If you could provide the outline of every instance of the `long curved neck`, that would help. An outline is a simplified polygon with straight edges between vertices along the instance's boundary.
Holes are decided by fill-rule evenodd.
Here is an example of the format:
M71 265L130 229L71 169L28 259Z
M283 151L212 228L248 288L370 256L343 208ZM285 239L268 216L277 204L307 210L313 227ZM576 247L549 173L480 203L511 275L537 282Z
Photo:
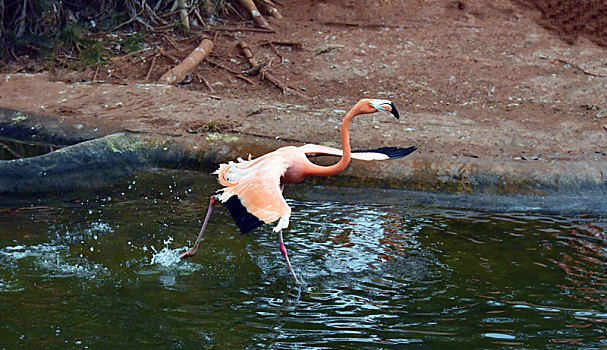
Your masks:
M329 176L337 174L345 170L351 159L351 152L349 130L350 124L353 118L359 114L361 114L361 104L357 103L346 115L343 120L341 126L341 134L343 155L339 162L331 166L320 166L313 164L313 165L308 174L312 176Z

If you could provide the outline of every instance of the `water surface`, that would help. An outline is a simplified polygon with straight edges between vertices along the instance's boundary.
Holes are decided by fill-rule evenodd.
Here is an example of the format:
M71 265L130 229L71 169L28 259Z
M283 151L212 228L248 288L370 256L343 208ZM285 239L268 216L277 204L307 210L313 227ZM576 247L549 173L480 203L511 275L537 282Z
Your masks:
M291 225L284 237L294 268L305 284L303 288L296 287L278 250L278 242L269 225L241 236L227 212L218 206L197 256L185 262L177 258L195 239L210 196L217 187L213 178L190 172L163 172L135 177L106 189L43 200L0 199L0 347L57 348L192 348L401 348L406 344L433 348L476 347L606 347L607 218L602 215L563 215L534 211L492 212L414 204L404 192L401 200L383 201L350 200L326 195L323 188L303 185L285 192L293 209Z

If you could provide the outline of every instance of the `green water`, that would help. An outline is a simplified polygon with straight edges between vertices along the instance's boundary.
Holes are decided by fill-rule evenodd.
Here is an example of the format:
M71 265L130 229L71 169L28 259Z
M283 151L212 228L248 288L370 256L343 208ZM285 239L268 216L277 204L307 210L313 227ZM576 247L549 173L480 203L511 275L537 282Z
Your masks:
M210 196L217 187L213 178L189 172L163 172L134 177L110 188L58 199L30 200L0 199L0 348L210 348L401 348L405 345L429 348L551 348L606 347L607 219L603 216L569 216L522 212L499 213L431 207L409 203L406 192L398 203L371 204L327 195L323 188L302 185L285 191L294 214L284 237L294 268L306 285L300 289L295 285L278 250L278 240L267 225L248 235L240 235L226 211L217 207L198 255L184 263L177 258L194 240Z
M32 157L46 154L62 147L60 146L34 142L27 142L4 138L0 138L0 160L8 160Z

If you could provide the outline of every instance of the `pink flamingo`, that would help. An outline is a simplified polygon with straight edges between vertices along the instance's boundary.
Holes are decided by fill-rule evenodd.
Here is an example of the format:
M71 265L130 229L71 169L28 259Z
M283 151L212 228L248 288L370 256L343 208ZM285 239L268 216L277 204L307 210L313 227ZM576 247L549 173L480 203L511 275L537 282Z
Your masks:
M221 188L222 193L211 196L208 210L203 224L194 246L179 257L182 259L194 256L209 220L213 207L220 200L230 213L241 231L245 234L265 223L278 222L273 231L278 234L280 250L295 281L300 284L289 260L283 240L282 231L288 227L291 210L282 195L283 185L298 183L310 176L328 176L337 174L346 169L351 159L371 161L401 158L415 151L415 147L404 148L388 147L372 150L352 153L350 148L349 127L352 120L356 115L373 113L379 111L387 111L398 119L399 115L393 103L389 100L373 99L362 99L346 114L342 122L341 135L343 150L312 144L297 147L291 146L283 147L255 159L244 160L239 157L238 162L222 163L216 173L220 183L225 188ZM309 161L308 157L317 155L341 156L340 161L331 166L319 166Z

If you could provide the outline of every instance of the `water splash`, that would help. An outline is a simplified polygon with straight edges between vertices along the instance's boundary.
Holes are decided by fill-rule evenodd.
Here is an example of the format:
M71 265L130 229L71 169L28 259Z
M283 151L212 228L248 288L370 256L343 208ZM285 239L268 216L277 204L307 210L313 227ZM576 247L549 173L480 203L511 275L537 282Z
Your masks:
M161 251L155 252L151 259L151 265L156 264L161 266L165 268L175 267L183 263L179 257L181 253L187 251L187 247L172 249L168 247L164 247Z
M30 246L24 245L8 246L0 249L0 266L9 267L15 270L40 269L45 272L43 277L74 277L91 279L97 277L98 275L107 273L107 269L101 264L90 262L86 258L70 256L69 247L61 244L45 243Z

